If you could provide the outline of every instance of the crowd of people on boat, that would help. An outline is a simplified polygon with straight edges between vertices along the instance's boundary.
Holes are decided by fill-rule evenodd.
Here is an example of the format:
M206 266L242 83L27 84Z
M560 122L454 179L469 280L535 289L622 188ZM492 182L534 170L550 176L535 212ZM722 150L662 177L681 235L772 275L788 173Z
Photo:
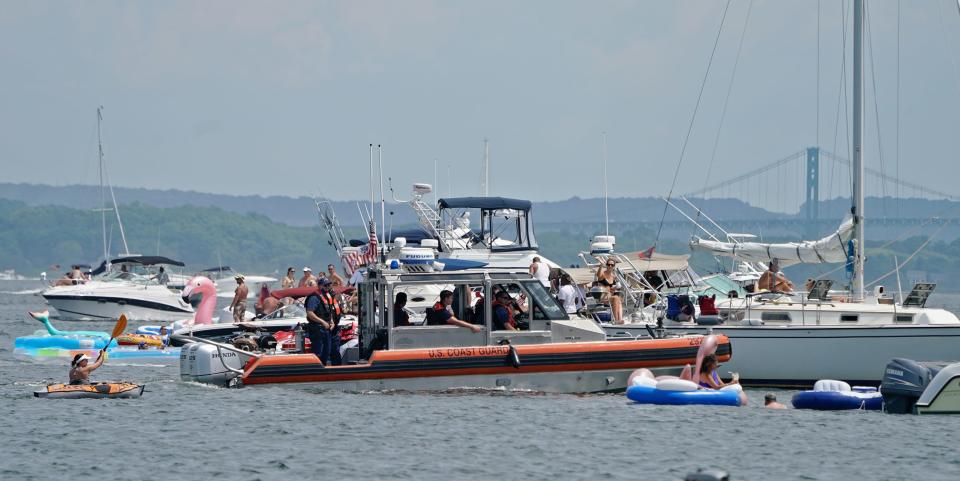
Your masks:
M52 286L63 286L76 285L88 282L91 278L89 272L82 271L80 265L72 265L70 270L65 273L63 277L53 281Z

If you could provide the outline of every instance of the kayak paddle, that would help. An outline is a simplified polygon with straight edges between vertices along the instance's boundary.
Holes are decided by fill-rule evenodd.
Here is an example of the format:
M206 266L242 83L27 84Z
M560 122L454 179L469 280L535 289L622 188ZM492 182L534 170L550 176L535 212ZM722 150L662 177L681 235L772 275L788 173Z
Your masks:
M101 355L112 342L116 338L123 333L127 326L127 319L125 314L121 314L114 327L111 333L111 336L106 345L101 351Z

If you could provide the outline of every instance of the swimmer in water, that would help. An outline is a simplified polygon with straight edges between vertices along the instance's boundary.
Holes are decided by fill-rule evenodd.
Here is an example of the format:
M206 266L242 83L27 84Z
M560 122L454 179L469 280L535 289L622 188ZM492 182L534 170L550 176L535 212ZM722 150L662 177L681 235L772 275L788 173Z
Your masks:
M764 398L764 407L771 409L786 409L786 406L778 402L777 401L776 395L771 393L767 393Z

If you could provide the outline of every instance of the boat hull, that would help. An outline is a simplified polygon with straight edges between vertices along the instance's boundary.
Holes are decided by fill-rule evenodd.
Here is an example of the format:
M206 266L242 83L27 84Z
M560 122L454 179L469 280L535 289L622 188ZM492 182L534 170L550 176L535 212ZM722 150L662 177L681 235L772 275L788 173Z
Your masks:
M80 320L89 321L118 319L121 314L125 314L129 320L138 321L165 321L170 322L192 317L194 310L166 303L99 296L95 297L50 295L44 295L45 299L57 312L58 319L65 320Z
M723 371L739 372L741 384L752 386L790 387L810 387L819 379L837 379L856 385L878 386L884 374L884 368L891 358L899 357L920 360L960 359L960 325L889 325L876 327L858 326L789 326L711 326L712 332L727 335L736 349L736 357L723 365ZM636 336L647 335L647 328L641 324L631 325L604 325L604 330L611 336ZM692 334L706 334L708 328L693 326L667 327L668 332L684 332Z
M325 367L311 354L265 356L250 362L244 369L243 384L249 386L261 384L288 384L338 390L397 390L426 391L466 388L520 390L561 393L579 393L621 391L626 388L628 377L633 370L644 367L661 374L677 374L684 365L694 362L701 337L657 340L530 345L398 350L376 352L368 364ZM725 361L731 357L730 342L721 337L718 349L718 356Z

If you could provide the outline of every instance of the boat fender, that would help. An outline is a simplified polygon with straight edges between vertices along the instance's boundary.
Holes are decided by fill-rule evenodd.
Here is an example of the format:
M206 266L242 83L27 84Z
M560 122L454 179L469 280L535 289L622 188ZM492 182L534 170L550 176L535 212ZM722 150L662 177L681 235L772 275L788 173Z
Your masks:
M696 383L686 380L673 378L675 379L664 379L658 380L655 386L658 390L668 391L685 392L696 391L700 388Z
M507 363L518 370L521 364L518 353L515 347L509 344L509 351L507 355Z

